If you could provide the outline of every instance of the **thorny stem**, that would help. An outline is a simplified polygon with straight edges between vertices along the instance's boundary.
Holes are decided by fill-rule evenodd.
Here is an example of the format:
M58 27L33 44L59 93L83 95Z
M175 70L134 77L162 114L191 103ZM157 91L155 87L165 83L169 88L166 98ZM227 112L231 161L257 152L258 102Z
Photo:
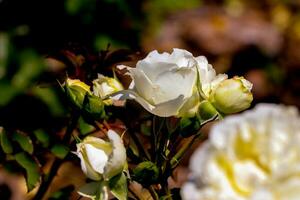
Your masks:
M45 195L52 181L56 175L59 168L64 161L64 159L62 159L56 158L53 163L51 167L50 171L48 175L42 182L33 200L42 200ZM77 115L76 113L75 115L71 120L70 124L68 126L65 134L62 140L63 144L69 143L73 131L76 127L79 117L78 113Z

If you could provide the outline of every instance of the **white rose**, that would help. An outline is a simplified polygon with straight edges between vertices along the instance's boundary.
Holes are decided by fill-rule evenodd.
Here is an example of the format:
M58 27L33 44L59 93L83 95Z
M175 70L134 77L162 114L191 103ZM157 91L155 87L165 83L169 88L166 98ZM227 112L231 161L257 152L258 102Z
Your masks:
M121 138L115 131L109 130L107 136L108 134L109 141L105 141L99 138L91 136L87 136L81 143L77 144L77 150L76 155L80 158L81 162L81 167L83 171L87 177L93 180L106 180L122 172L126 163L126 151Z
M195 153L192 157L190 165L191 171L191 180L182 187L182 198L188 200L291 200L300 199L300 117L296 108L271 104L262 104L257 106L254 110L244 112L243 114L228 117L223 121L213 127L208 141L203 144Z
M115 98L122 99L134 99L139 103L147 110L155 115L166 117L178 115L180 109L192 95L197 79L197 69L196 67L197 63L192 54L187 51L179 49L174 49L172 53L164 53L160 54L156 51L150 52L146 58L138 62L135 68L129 68L129 72L133 79L129 88L129 90L125 90Z

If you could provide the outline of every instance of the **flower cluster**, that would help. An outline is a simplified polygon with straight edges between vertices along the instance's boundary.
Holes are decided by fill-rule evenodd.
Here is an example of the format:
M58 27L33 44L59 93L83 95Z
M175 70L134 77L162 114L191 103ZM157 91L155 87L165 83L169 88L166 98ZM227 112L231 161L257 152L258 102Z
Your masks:
M221 114L228 114L238 112L248 108L253 98L251 92L252 84L242 77L235 77L231 79L227 79L227 75L223 74L216 75L215 71L204 56L195 57L188 51L180 49L174 49L172 53L164 53L160 54L156 51L151 51L146 58L137 63L136 68L132 68L124 66L119 67L128 69L133 80L128 90L123 90L114 97L118 99L134 99L139 103L147 110L155 115L166 117L174 116L181 117L187 116L191 117L198 113L201 102L209 101Z
M190 168L192 172L190 181L183 186L182 191L182 198L188 200L260 200L286 200L299 199L300 193L300 180L299 176L300 170L300 117L297 108L272 104L262 104L257 106L253 110L244 112L243 114L228 117L224 120L213 127L209 140L200 147L191 158Z
M175 48L171 54L167 53L160 54L156 51L151 52L147 57L137 63L136 68L122 66L118 68L127 68L133 80L126 91L116 77L112 78L98 74L98 78L92 81L92 87L77 79L67 79L64 88L73 108L90 124L99 124L99 120L108 120L110 115L106 115L105 108L109 106L118 105L128 99L134 99L148 111L156 116L165 117L172 117L176 119L173 125L171 121L161 121L160 130L156 131L154 121L152 125L151 146L150 150L140 144L137 136L131 135L135 144L130 146L132 153L135 148L146 156L139 159L141 163L134 163L135 168L130 170L133 179L144 186L148 187L169 176L190 145L180 150L170 144L182 136L187 137L194 135L198 137L197 133L202 125L218 116L239 112L249 107L253 98L251 92L252 84L242 77L234 77L230 79L224 74L217 75L214 69L203 56L195 57L187 51ZM86 197L100 199L108 199L108 189L117 199L122 200L127 198L127 178L123 172L127 167L126 150L119 135L110 129L107 133L109 141L94 137L88 136L78 143L76 155L80 158L82 170L91 181L79 189L79 193ZM163 129L168 130L168 134L161 135ZM154 155L149 155L148 151L155 152ZM162 191L158 193L168 193Z

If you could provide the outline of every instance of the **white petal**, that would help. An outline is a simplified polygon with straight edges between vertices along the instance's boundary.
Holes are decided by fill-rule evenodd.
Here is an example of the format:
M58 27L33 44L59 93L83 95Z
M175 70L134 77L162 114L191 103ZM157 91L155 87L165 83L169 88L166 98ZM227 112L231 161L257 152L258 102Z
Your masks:
M106 165L104 170L105 170L104 174L105 178L110 178L122 172L124 168L126 161L126 150L125 148L122 140L118 134L112 130L109 130L107 134L108 134L108 137L113 147L113 150L111 154L110 155L107 165Z
M152 95L155 91L154 85L153 84L150 79L146 76L144 72L138 69L134 68L130 69L130 71L133 78L135 86L135 88L140 96L147 100L147 101L152 102Z
M155 115L163 117L168 117L177 115L181 107L185 102L187 100L185 100L183 95L178 96L177 98L163 103L157 105L153 105L148 102L136 93L135 91L131 90L124 90L114 94L112 97L113 99L120 100L133 99L143 106L146 110Z
M178 67L176 64L172 63L170 63L159 61L148 62L144 60L142 60L138 62L136 66L136 69L143 71L147 77L150 81L154 81L157 76L162 73L166 71L169 71L173 69L178 68Z
M102 179L101 175L96 172L91 166L88 159L85 154L85 152L77 152L76 156L77 155L80 158L82 171L83 171L85 175L89 178L93 180L100 180Z
M159 74L155 81L153 83L158 87L152 95L153 95L153 99L155 104L158 104L175 99L176 98L180 95L184 95L184 98L189 98L192 94L194 86L195 85L197 76L195 68L180 68L180 69L169 71Z
M105 165L106 166L108 159L108 155L101 149L96 148L93 146L89 144L85 144L85 150L89 161L93 169L97 172L101 174L103 174L104 170Z
M174 48L172 54L166 53L159 54L157 51L154 51L150 52L146 58L142 60L137 63L136 68L139 69L145 73L148 78L152 81L160 74L166 71L169 71L174 69L183 67L184 68L189 68L193 67L196 63L191 53L185 50Z

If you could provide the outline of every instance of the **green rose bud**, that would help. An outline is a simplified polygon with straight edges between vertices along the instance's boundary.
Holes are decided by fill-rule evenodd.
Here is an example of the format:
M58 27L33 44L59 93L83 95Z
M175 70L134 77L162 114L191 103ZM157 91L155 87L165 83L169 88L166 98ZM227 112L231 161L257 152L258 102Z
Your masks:
M221 112L225 114L229 114L239 112L249 108L253 99L253 96L251 92L252 86L252 84L248 81L242 77L235 77L230 79L226 79L222 81L215 87L212 90L209 100L216 109Z
M92 95L91 91L90 90L90 86L87 85L83 82L78 79L70 79L68 78L65 83L65 90L69 99L74 105L80 109L82 109L84 100L86 95L88 94Z
M66 81L65 86L65 90L69 99L73 105L75 105L78 109L82 110L83 114L86 116L92 116L92 118L96 118L97 119L106 117L105 116L104 103L101 98L98 97L92 94L90 90L90 86L89 86L83 82L77 79L69 79L69 77Z

